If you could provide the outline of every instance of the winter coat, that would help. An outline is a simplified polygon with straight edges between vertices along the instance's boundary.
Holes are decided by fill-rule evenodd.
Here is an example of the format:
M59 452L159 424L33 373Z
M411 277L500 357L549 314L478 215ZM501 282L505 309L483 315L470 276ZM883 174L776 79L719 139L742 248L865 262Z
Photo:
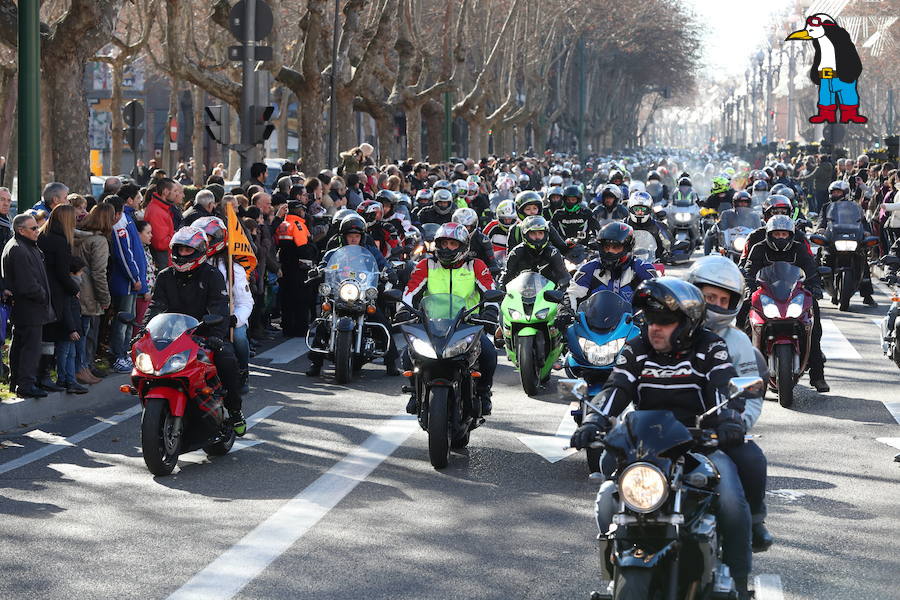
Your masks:
M169 206L158 196L154 194L145 211L144 216L144 220L150 223L152 227L152 233L151 246L152 250L159 252L168 252L171 239L175 231L175 220Z
M84 260L86 265L80 288L80 310L82 315L95 316L103 315L104 307L110 306L111 300L107 274L109 263L110 252L108 239L95 232L75 230L75 247L74 254Z
M38 238L38 246L42 250L48 279L50 287L50 295L51 303L58 320L45 327L45 338L49 341L58 341L66 338L71 331L75 331L73 323L69 322L71 318L71 301L80 291L80 286L76 284L71 275L72 251L65 236L60 233L44 230Z
M42 252L36 243L17 234L4 248L2 254L2 274L6 286L13 294L13 304L11 318L12 324L29 325L44 325L55 320L56 316L50 301L50 285Z
M112 296L119 297L138 293L142 294L147 293L146 278L146 260L142 245L134 222L129 216L129 206L126 211L114 226L112 236L112 256L110 275L110 292ZM134 282L141 282L141 289L136 292L132 286Z

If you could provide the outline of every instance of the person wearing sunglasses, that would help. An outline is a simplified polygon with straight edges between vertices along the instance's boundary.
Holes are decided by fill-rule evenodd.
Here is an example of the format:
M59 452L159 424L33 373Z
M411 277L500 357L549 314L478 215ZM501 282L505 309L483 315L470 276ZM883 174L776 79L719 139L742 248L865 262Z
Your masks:
M638 191L630 195L627 205L629 214L625 222L636 231L643 230L649 232L656 239L656 260L663 262L667 260L671 246L671 235L666 225L653 216L653 199L647 192Z

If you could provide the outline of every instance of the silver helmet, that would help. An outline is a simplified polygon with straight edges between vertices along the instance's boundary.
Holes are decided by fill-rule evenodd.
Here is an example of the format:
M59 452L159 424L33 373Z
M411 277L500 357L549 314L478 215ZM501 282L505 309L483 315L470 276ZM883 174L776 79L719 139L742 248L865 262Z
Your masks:
M725 290L731 294L731 300L727 309L708 304L706 308L706 324L714 331L720 331L729 325L736 317L741 307L745 292L745 280L739 268L729 258L719 255L710 255L698 259L690 268L686 277L687 281L700 288L704 285L711 285Z

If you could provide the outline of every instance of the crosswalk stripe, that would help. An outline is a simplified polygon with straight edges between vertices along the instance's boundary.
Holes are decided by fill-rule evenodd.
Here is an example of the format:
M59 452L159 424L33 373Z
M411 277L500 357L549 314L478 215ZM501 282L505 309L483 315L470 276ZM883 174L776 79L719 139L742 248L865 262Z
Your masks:
M861 356L854 347L841 332L832 319L821 319L822 333L821 348L827 359L834 360L861 359Z
M261 359L270 360L272 364L286 364L306 354L309 350L305 339L301 337L289 339L278 345L256 356L255 359Z
M779 575L771 574L763 574L755 577L755 596L756 600L784 600L781 579Z

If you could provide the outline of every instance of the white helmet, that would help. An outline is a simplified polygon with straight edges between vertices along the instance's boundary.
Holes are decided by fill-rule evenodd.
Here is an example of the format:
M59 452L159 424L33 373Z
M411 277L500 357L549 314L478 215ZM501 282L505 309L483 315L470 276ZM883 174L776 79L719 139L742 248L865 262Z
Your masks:
M640 181L634 181L630 183L628 188L629 192L629 196L636 192L640 191L645 193L646 189L644 182Z
M737 316L744 298L745 288L745 280L740 270L731 259L720 255L709 255L696 260L689 270L685 280L698 287L705 285L711 285L725 290L730 293L731 299L727 309L708 304L706 308L706 324L714 331L720 331L729 325Z
M563 183L563 178L559 175L552 175L548 181L548 187L562 187L564 182Z
M638 191L630 195L627 205L631 218L633 218L635 222L644 223L650 220L652 213L653 201L651 196L645 192Z

